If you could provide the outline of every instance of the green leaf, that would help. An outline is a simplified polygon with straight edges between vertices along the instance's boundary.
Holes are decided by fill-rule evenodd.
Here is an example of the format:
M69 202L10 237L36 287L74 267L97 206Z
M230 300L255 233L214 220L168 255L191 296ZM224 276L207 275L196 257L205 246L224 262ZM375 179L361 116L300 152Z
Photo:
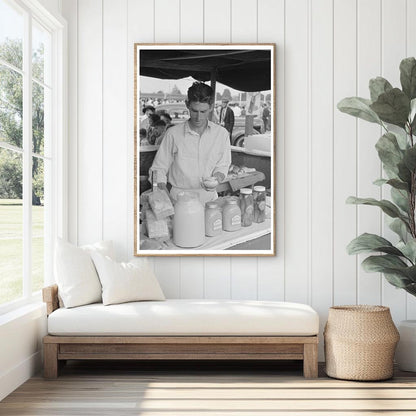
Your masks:
M396 136L397 142L401 150L406 150L409 146L407 135L403 130L399 130L401 131L395 131L393 134Z
M409 233L409 229L406 223L404 223L401 219L397 218L390 222L389 227L392 231L398 235L401 240L402 241L406 242L410 234Z
M409 188L411 184L411 174L410 170L406 166L404 161L402 161L397 165L398 171L398 175L401 180L409 184Z
M375 251L399 256L403 256L403 254L400 250L395 247L387 240L380 236L374 234L364 233L357 237L348 244L347 249L349 255Z
M393 272L389 273L384 272L383 274L387 281L392 285L398 288L400 288L404 289L408 286L412 284L412 282L407 278Z
M374 185L379 186L385 185L388 181L388 179L385 179L382 178L378 179L374 181L373 182Z
M370 107L371 101L358 97L347 97L342 100L337 104L337 108L342 112L362 119L370 122L375 123L382 125L382 123L378 115Z
M383 200L379 201L372 198L359 198L350 196L345 203L354 204L360 204L364 205L377 206L381 208L387 215L393 218L404 218L397 207L391 202L387 200Z
M375 111L381 120L404 128L407 121L410 108L410 101L406 94L404 94L399 88L394 88L391 90L382 94L378 97L377 101L370 105L370 108Z
M410 100L416 97L416 59L413 57L407 58L402 60L400 64L400 80L402 87L403 91L407 96Z
M398 179L390 179L386 181L386 183L396 189L401 190L405 190L407 193L409 190L409 184Z
M386 254L387 255L373 256L369 256L361 263L363 268L367 272L384 272L385 270L389 270L389 272L394 272L403 273L403 269L405 269L408 267L405 262L398 257L394 255Z
M415 171L416 167L416 146L406 149L403 160L405 165L411 172Z
M382 77L377 77L373 79L372 78L369 82L369 86L371 99L372 102L375 102L381 94L389 91L393 88L391 84L385 79Z
M401 242L396 246L398 250L400 250L413 264L416 263L416 240L414 239L410 239L407 243Z
M391 190L391 196L393 201L401 210L407 214L408 214L409 207L408 196L407 192L393 188Z
M398 169L397 165L402 161L403 156L403 152L400 148L398 144L396 136L393 133L389 132L380 137L375 146L378 153L380 159L387 168L392 171L398 174Z

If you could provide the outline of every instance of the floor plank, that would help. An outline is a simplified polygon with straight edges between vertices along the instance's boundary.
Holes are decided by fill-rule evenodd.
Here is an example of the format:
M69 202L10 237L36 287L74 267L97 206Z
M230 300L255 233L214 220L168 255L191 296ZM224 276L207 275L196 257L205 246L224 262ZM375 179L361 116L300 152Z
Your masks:
M277 363L252 362L248 363L212 362L145 362L70 362L57 380L45 380L39 375L30 379L0 403L0 415L15 416L49 416L107 416L111 415L124 416L138 415L145 416L206 416L258 416L280 415L301 416L327 416L416 415L416 373L407 373L396 370L394 378L379 382L362 382L335 380L325 376L323 365L319 365L319 379L307 380L302 377L302 366L299 362Z

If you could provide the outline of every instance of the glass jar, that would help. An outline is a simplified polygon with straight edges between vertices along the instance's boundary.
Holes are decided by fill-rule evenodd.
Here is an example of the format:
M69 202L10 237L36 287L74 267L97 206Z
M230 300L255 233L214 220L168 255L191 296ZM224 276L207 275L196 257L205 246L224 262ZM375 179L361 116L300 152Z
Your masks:
M192 248L202 245L205 241L205 217L204 208L199 199L198 194L191 192L180 192L177 196L177 201L174 208L175 212L173 220L173 241L176 246L187 248Z
M223 209L222 217L223 223L223 230L231 232L237 230L241 228L241 211L238 205L238 201L235 199L228 199Z
M219 206L216 202L207 202L205 210L205 236L211 237L219 235L222 231L222 214L221 210Z
M254 186L253 198L254 202L254 210L253 221L257 223L261 223L265 221L266 207L266 190L264 186Z
M253 219L253 212L254 208L253 199L252 189L248 188L240 188L240 200L241 218L241 222L242 226L246 227L252 225Z

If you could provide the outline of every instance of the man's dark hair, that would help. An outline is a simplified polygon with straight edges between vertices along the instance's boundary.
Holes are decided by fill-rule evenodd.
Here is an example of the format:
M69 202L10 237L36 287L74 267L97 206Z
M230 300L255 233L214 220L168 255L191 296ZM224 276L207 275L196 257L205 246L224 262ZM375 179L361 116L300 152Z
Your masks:
M148 105L144 107L143 107L142 111L144 115L145 114L147 110L151 110L151 111L155 112L155 107L151 106L152 105Z
M187 95L188 103L193 102L208 103L209 105L213 104L215 98L214 95L214 90L208 85L204 83L200 82L194 82L188 90Z
M149 117L150 123L151 121L152 125L156 124L154 123L160 120L160 116L157 114L150 114Z
M166 125L165 121L164 121L160 119L156 121L153 124L154 127L161 126L165 127Z

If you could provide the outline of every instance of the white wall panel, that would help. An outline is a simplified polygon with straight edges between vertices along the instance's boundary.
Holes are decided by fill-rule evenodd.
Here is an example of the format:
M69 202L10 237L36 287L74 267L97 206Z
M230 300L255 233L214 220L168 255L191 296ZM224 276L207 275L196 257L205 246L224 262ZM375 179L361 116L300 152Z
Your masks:
M117 257L125 259L128 248L126 236L128 227L127 222L127 183L126 178L128 174L127 151L127 142L124 138L128 136L126 118L128 112L127 89L128 84L127 77L119 77L120 72L127 75L128 54L127 31L127 0L118 1L104 0L103 5L103 174L103 239L113 239Z
M334 244L333 248L334 264L334 289L333 296L335 304L355 304L357 300L357 259L353 256L348 256L345 247L356 235L356 207L345 203L347 196L356 194L356 179L357 152L356 143L357 123L354 118L342 113L335 109L334 116L334 171L333 175L334 197L333 201L334 211ZM357 30L356 1L334 0L334 107L343 98L357 95L356 81L357 61L356 54Z
M155 8L155 37L154 41L157 42L174 43L180 41L180 18L181 14L180 5L180 0L154 0Z
M257 14L257 0L231 0L231 41L237 43L256 43L258 35Z
M381 0L371 0L357 3L357 78L358 96L370 99L369 80L381 74ZM372 183L381 176L381 164L374 146L379 138L383 133L378 125L359 120L357 128L357 192L360 197L371 197L377 199L381 199L381 188ZM366 273L361 266L361 262L369 255L358 255L357 302L363 304L381 304L381 277L379 273ZM376 207L358 206L357 234L368 233L381 234L381 210Z
M183 43L203 43L204 35L204 13L203 15L204 1L202 0L180 0L180 36L179 40Z
M309 293L310 265L310 225L309 210L310 206L309 179L310 171L309 167L310 133L309 113L310 85L308 77L310 60L309 52L308 27L309 23L308 8L308 0L294 0L286 3L285 16L285 55L284 59L285 71L285 203L285 301L308 302ZM296 178L295 183L292 178Z
M69 93L68 100L68 172L69 179L68 184L68 240L74 244L77 244L78 238L77 234L78 228L78 154L78 94ZM78 79L78 4L72 0L63 0L62 7L62 13L66 18L68 25L68 91L77 91Z
M224 257L206 257L204 263L204 275L205 279L204 292L206 298L215 299L231 299L231 265L230 258Z
M231 41L231 0L210 0L208 1L204 0L204 43L227 43Z
M275 91L275 157L276 173L275 182L276 199L275 203L276 211L276 248L278 253L276 257L258 257L258 299L273 299L284 300L284 191L285 166L284 155L285 145L284 124L285 105L284 100L285 95L284 70L285 28L285 0L264 0L258 3L258 43L276 43L276 62L274 87Z
M332 249L333 245L333 116L334 109L333 96L333 9L332 0L317 0L313 2L314 6L310 11L309 28L310 50L310 81L311 85L310 98L310 132L310 165L309 182L311 199L310 214L310 252L311 262L310 301L313 307L321 316L325 316L332 303L332 295L333 287L332 283L333 267ZM326 321L322 318L320 324L322 333Z
M102 73L103 69L102 52L102 2L95 0L78 1L78 135L78 228L77 232L79 244L90 243L102 239L103 235L102 221L103 203L103 182L102 159L103 149L102 136L103 132L102 117L103 96Z

